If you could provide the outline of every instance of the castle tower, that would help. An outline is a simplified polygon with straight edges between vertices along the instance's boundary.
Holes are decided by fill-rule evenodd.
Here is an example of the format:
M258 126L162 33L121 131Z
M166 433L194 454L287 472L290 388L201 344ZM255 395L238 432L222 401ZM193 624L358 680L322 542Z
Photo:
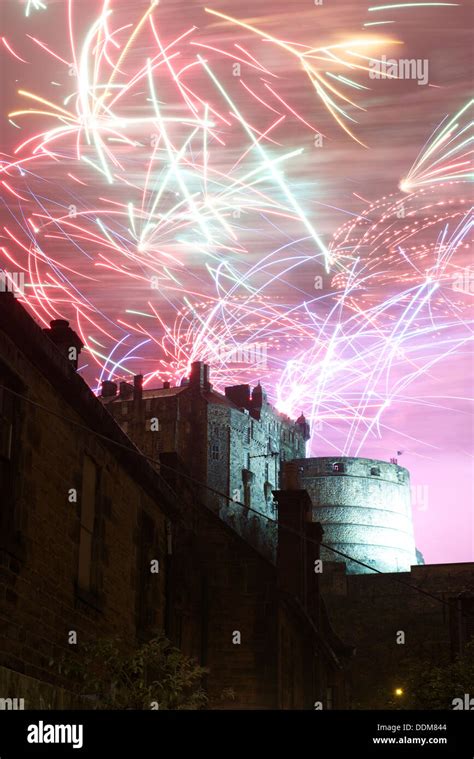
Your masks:
M296 459L285 466L284 487L306 489L312 501L312 520L322 524L324 530L323 543L362 562L383 572L409 571L411 565L418 564L412 525L410 479L408 470L393 463L363 458L335 457ZM348 573L365 573L371 570L321 547L321 559L328 561L346 561Z

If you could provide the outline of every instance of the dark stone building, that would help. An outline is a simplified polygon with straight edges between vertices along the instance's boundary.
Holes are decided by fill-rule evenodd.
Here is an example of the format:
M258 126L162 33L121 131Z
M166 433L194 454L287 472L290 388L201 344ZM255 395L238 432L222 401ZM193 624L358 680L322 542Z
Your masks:
M67 695L59 688L68 684L59 673L57 663L70 649L70 632L77 633L77 646L96 637L119 636L132 644L147 633L150 627L164 627L166 615L166 592L167 522L176 515L173 495L165 481L147 463L76 372L77 356L68 357L68 347L81 348L77 337L65 322L55 322L50 330L41 330L11 294L0 296L0 686L14 688L30 708L42 704L56 706L67 703ZM151 575L148 567L151 557L160 560L160 574Z
M271 481L280 511L280 541L275 566L218 517L221 501L208 500L206 488L197 488L194 479L205 483L208 461L207 424L195 420L220 419L219 408L225 409L224 419L274 422L271 412L250 397L248 416L224 395L211 403L202 382L169 394L167 404L147 407L140 380L121 394L130 396L113 407L125 422L140 419L145 423L157 413L164 447L175 435L187 457L184 462L176 452L144 447L161 458L159 466L150 464L108 412L109 406L98 400L75 370L82 343L64 320L53 321L51 329L41 330L11 294L0 295L0 545L0 698L25 698L25 708L72 706L69 680L57 669L58 660L71 650L70 633L77 633L77 647L96 638L122 637L133 647L161 628L184 651L209 669L206 684L212 708L303 708L347 706L348 696L344 672L351 651L333 632L319 591L318 576L312 569L319 552L320 528L310 522L308 497L302 492L283 493L276 488L277 467ZM256 427L267 435L289 434L284 445L292 446L291 432L297 440L296 426L283 420L278 428ZM259 451L264 438L250 432L249 450ZM150 561L159 561L159 573L150 573ZM233 432L226 430L229 451Z
M276 566L263 556L205 506L193 503L192 488L180 487L180 495L185 505L186 518L174 528L174 547L170 567L173 591L170 629L172 637L188 655L195 656L211 671L207 685L213 708L281 709L348 708L350 701L346 672L352 648L344 644L333 631L319 591L318 576L314 570L314 562L319 556L321 527L310 522L309 501L305 492L275 492L280 516ZM165 459L171 464L168 475L180 483L180 466L173 455ZM222 701L222 692L233 691L233 698Z
M335 629L340 636L355 647L355 654L350 663L349 673L354 708L369 709L383 709L403 706L403 699L398 700L393 696L397 688L406 693L406 682L414 663L425 662L434 667L452 661L474 635L474 563L465 563L412 566L410 572L363 574L348 574L344 563L325 561L321 581L321 590ZM449 710L453 706L447 701L445 708Z

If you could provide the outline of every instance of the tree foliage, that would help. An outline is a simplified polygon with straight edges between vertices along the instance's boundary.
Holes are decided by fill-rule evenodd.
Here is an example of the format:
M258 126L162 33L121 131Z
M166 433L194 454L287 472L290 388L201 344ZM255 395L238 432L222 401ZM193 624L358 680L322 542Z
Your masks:
M62 669L64 675L72 677L76 685L76 693L91 700L91 708L123 710L127 709L194 710L203 708L208 701L202 682L207 670L175 648L163 634L159 633L151 640L132 650L119 638L99 640L86 644L65 660Z
M406 707L413 709L451 709L454 698L463 698L466 693L474 698L474 639L465 648L463 653L452 662L435 666L427 662L417 662L412 664L406 684Z

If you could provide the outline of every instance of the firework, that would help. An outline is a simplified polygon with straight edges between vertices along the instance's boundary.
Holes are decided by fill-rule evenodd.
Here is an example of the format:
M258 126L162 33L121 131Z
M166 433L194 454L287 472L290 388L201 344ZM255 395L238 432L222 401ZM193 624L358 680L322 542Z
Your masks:
M450 180L459 180L468 181L474 178L472 162L472 143L474 139L472 115L474 100L470 100L451 118L446 122L446 118L435 131L422 150L406 176L400 183L400 190L409 193L419 188L436 183L444 183Z

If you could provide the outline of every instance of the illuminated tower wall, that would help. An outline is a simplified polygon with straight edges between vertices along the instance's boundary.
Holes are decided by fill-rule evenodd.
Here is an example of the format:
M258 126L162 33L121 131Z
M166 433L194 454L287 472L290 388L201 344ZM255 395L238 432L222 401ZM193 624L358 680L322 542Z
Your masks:
M285 471L286 487L307 489L313 504L313 520L321 523L324 530L323 542L332 547L384 572L409 571L410 566L418 564L412 524L410 489L410 478L408 470L395 464L364 458L324 458L297 459L288 464ZM321 548L321 557L328 561L346 561L348 573L371 572L353 561L349 561L327 549Z

